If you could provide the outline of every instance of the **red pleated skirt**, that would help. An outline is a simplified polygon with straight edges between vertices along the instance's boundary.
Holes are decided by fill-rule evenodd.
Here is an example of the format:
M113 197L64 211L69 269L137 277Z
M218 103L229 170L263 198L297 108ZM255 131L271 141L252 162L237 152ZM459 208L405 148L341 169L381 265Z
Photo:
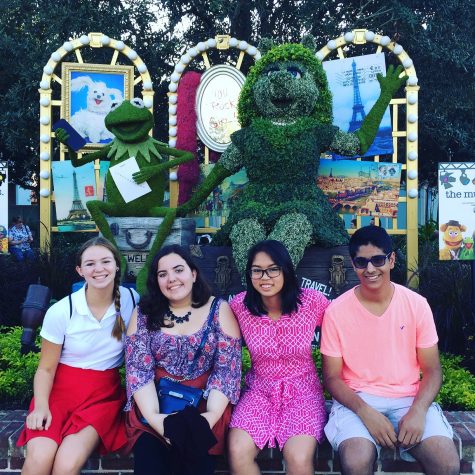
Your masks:
M89 425L96 430L100 438L99 453L102 455L108 452L118 450L127 443L126 439L123 408L125 403L125 393L120 384L120 376L117 368L103 371L77 368L62 364L58 364L49 401L49 406L52 416L52 422L48 430L32 430L25 427L22 432L17 442L17 446L23 446L31 439L37 437L47 437L53 440L59 445L66 436L77 433ZM30 404L29 413L34 409L34 397Z

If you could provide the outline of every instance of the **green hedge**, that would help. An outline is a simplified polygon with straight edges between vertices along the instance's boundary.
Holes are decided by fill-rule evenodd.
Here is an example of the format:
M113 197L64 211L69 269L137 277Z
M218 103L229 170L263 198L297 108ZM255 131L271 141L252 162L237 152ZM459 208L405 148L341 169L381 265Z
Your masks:
M0 327L0 404L9 407L26 407L32 395L32 381L39 359L39 354L33 353L24 356L20 355L20 347L21 327ZM442 353L441 359L444 381L437 400L445 410L475 410L475 376L462 366L462 357ZM243 375L250 369L251 365L249 353L245 347L242 358L243 368ZM318 350L314 350L313 357L320 376L321 374L321 356ZM327 392L325 397L329 398Z

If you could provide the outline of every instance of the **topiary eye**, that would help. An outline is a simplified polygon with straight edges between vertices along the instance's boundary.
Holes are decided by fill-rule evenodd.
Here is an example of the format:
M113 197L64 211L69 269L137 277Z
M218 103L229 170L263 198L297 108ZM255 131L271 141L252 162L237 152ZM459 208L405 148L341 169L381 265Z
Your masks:
M292 67L288 67L287 70L294 78L298 79L302 77L302 73L301 72L297 67L291 66Z
M140 98L135 98L130 101L132 105L138 108L144 108L145 106L143 100Z
M122 102L114 102L111 104L110 111L112 111L116 109L120 106Z
M268 76L269 76L274 73L278 71L279 69L277 67L273 67L269 69L268 69L266 73L267 75Z

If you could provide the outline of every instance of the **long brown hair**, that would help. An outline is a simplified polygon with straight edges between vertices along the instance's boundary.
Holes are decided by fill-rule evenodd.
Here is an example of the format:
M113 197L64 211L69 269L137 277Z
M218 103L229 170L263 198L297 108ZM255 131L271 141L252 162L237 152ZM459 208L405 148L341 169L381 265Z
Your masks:
M117 271L114 279L113 298L116 314L114 326L112 330L111 335L121 342L122 336L126 330L124 321L120 312L121 307L120 302L120 287L119 289L121 273L121 255L115 246L108 240L103 237L96 237L91 239L90 239L83 244L78 251L76 257L76 265L80 267L83 253L89 248L95 246L101 246L111 251L117 267Z

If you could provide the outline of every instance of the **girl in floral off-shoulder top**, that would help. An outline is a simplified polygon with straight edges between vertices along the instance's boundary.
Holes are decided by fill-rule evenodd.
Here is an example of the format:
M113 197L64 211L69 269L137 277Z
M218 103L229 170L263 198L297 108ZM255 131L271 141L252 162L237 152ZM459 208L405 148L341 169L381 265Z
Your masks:
M209 451L210 456L222 453L224 446L224 437L230 418L230 403L235 405L239 397L241 377L241 342L239 329L229 305L223 300L218 301L216 309L211 317L210 328L198 359L195 363L194 358L205 332L212 301L208 287L187 252L178 246L167 246L157 254L152 264L147 284L148 294L144 296L129 326L126 341L126 380L128 401L126 406L129 438L134 445L134 473L186 474L191 473L214 474L214 460L208 455L199 460L193 459L193 470L188 462L174 452L174 446L169 444L164 437L164 421L168 414L161 414L154 383L159 377L170 376L177 380L187 378L184 383L203 388L205 400L200 407L201 415L208 423L218 441ZM145 427L140 421L140 416L144 417L149 425Z

